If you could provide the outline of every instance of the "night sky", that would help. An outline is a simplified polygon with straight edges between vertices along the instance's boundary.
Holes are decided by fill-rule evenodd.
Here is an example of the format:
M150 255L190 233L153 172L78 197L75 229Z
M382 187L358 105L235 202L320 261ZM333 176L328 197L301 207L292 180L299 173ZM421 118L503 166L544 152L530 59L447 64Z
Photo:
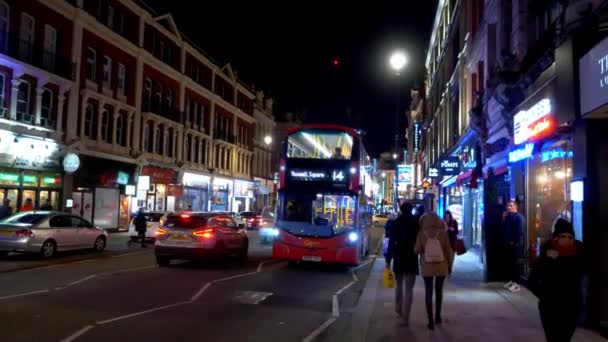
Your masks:
M180 31L185 34L221 65L229 62L244 82L270 93L275 99L275 115L279 121L289 111L308 122L331 122L366 129L365 145L369 153L376 156L394 145L394 118L399 92L400 96L401 127L405 126L405 111L409 103L411 87L423 87L425 49L428 44L437 0L374 1L356 4L352 2L288 1L278 3L213 1L200 2L200 8L194 8L196 2L157 0L145 0L147 4L156 10L157 14L172 13ZM388 56L397 47L407 52L409 60L399 82L388 66Z

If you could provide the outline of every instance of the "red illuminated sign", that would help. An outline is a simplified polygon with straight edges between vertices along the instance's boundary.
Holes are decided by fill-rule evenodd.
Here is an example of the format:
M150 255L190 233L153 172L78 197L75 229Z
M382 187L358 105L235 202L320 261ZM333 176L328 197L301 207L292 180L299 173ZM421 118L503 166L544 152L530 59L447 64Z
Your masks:
M545 137L553 133L555 126L555 120L551 117L544 117L537 121L532 123L528 126L529 136L529 140L539 139L540 138Z

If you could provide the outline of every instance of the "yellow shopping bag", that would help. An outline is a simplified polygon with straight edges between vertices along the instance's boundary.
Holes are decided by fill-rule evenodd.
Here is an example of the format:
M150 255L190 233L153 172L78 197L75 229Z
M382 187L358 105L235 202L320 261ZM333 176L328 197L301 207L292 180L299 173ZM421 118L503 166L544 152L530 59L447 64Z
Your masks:
M393 288L395 287L395 283L394 274L392 270L388 268L386 268L383 275L383 286L386 288Z

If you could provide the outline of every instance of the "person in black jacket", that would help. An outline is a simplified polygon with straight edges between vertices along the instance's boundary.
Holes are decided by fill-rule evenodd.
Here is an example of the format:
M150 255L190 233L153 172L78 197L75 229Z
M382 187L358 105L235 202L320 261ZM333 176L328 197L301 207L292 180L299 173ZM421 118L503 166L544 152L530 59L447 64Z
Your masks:
M414 252L414 248L418 234L419 226L418 221L412 214L413 205L409 203L403 203L400 207L401 215L394 220L391 226L388 248L386 258L386 267L390 269L392 261L393 270L395 274L396 285L395 302L395 309L398 314L403 317L406 327L409 323L409 316L411 311L413 292L416 277L419 273L419 266L418 257Z
M576 240L572 225L567 221L560 218L554 224L553 238L545 243L530 275L529 284L532 291L539 299L539 309L542 325L548 342L563 342L570 341L575 331L579 314L582 308L582 280L585 268L582 243Z
M524 254L523 237L526 227L526 221L523 215L518 212L518 206L516 201L512 200L507 203L507 210L503 215L503 229L505 246L504 254L505 270L506 270L509 282L503 286L513 292L517 292L520 290L520 286L518 285L520 276L518 267L520 258L522 258Z
M138 234L138 236L141 240L141 247L144 248L146 247L145 242L147 226L147 223L146 218L144 212L144 208L140 207L138 212L135 217L133 223Z

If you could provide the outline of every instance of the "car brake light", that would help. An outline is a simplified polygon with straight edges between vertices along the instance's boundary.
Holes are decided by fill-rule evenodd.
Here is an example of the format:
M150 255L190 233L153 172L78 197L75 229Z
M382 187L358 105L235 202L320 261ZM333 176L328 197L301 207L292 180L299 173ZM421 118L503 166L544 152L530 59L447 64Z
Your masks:
M252 218L248 221L253 222L256 220L253 218Z
M209 239L213 237L213 229L203 229L205 230L201 230L193 232L192 234L197 237L201 237L205 239Z
M190 215L188 214L181 214L180 217L182 218L186 218L186 219L190 218Z
M155 235L159 236L168 234L168 231L164 229L160 228L158 228L155 233Z
M159 225L162 226L164 225L165 221L162 217L159 221Z
M23 237L25 236L29 237L33 236L33 232L31 230L27 229L20 229L15 232L16 235L19 236Z

